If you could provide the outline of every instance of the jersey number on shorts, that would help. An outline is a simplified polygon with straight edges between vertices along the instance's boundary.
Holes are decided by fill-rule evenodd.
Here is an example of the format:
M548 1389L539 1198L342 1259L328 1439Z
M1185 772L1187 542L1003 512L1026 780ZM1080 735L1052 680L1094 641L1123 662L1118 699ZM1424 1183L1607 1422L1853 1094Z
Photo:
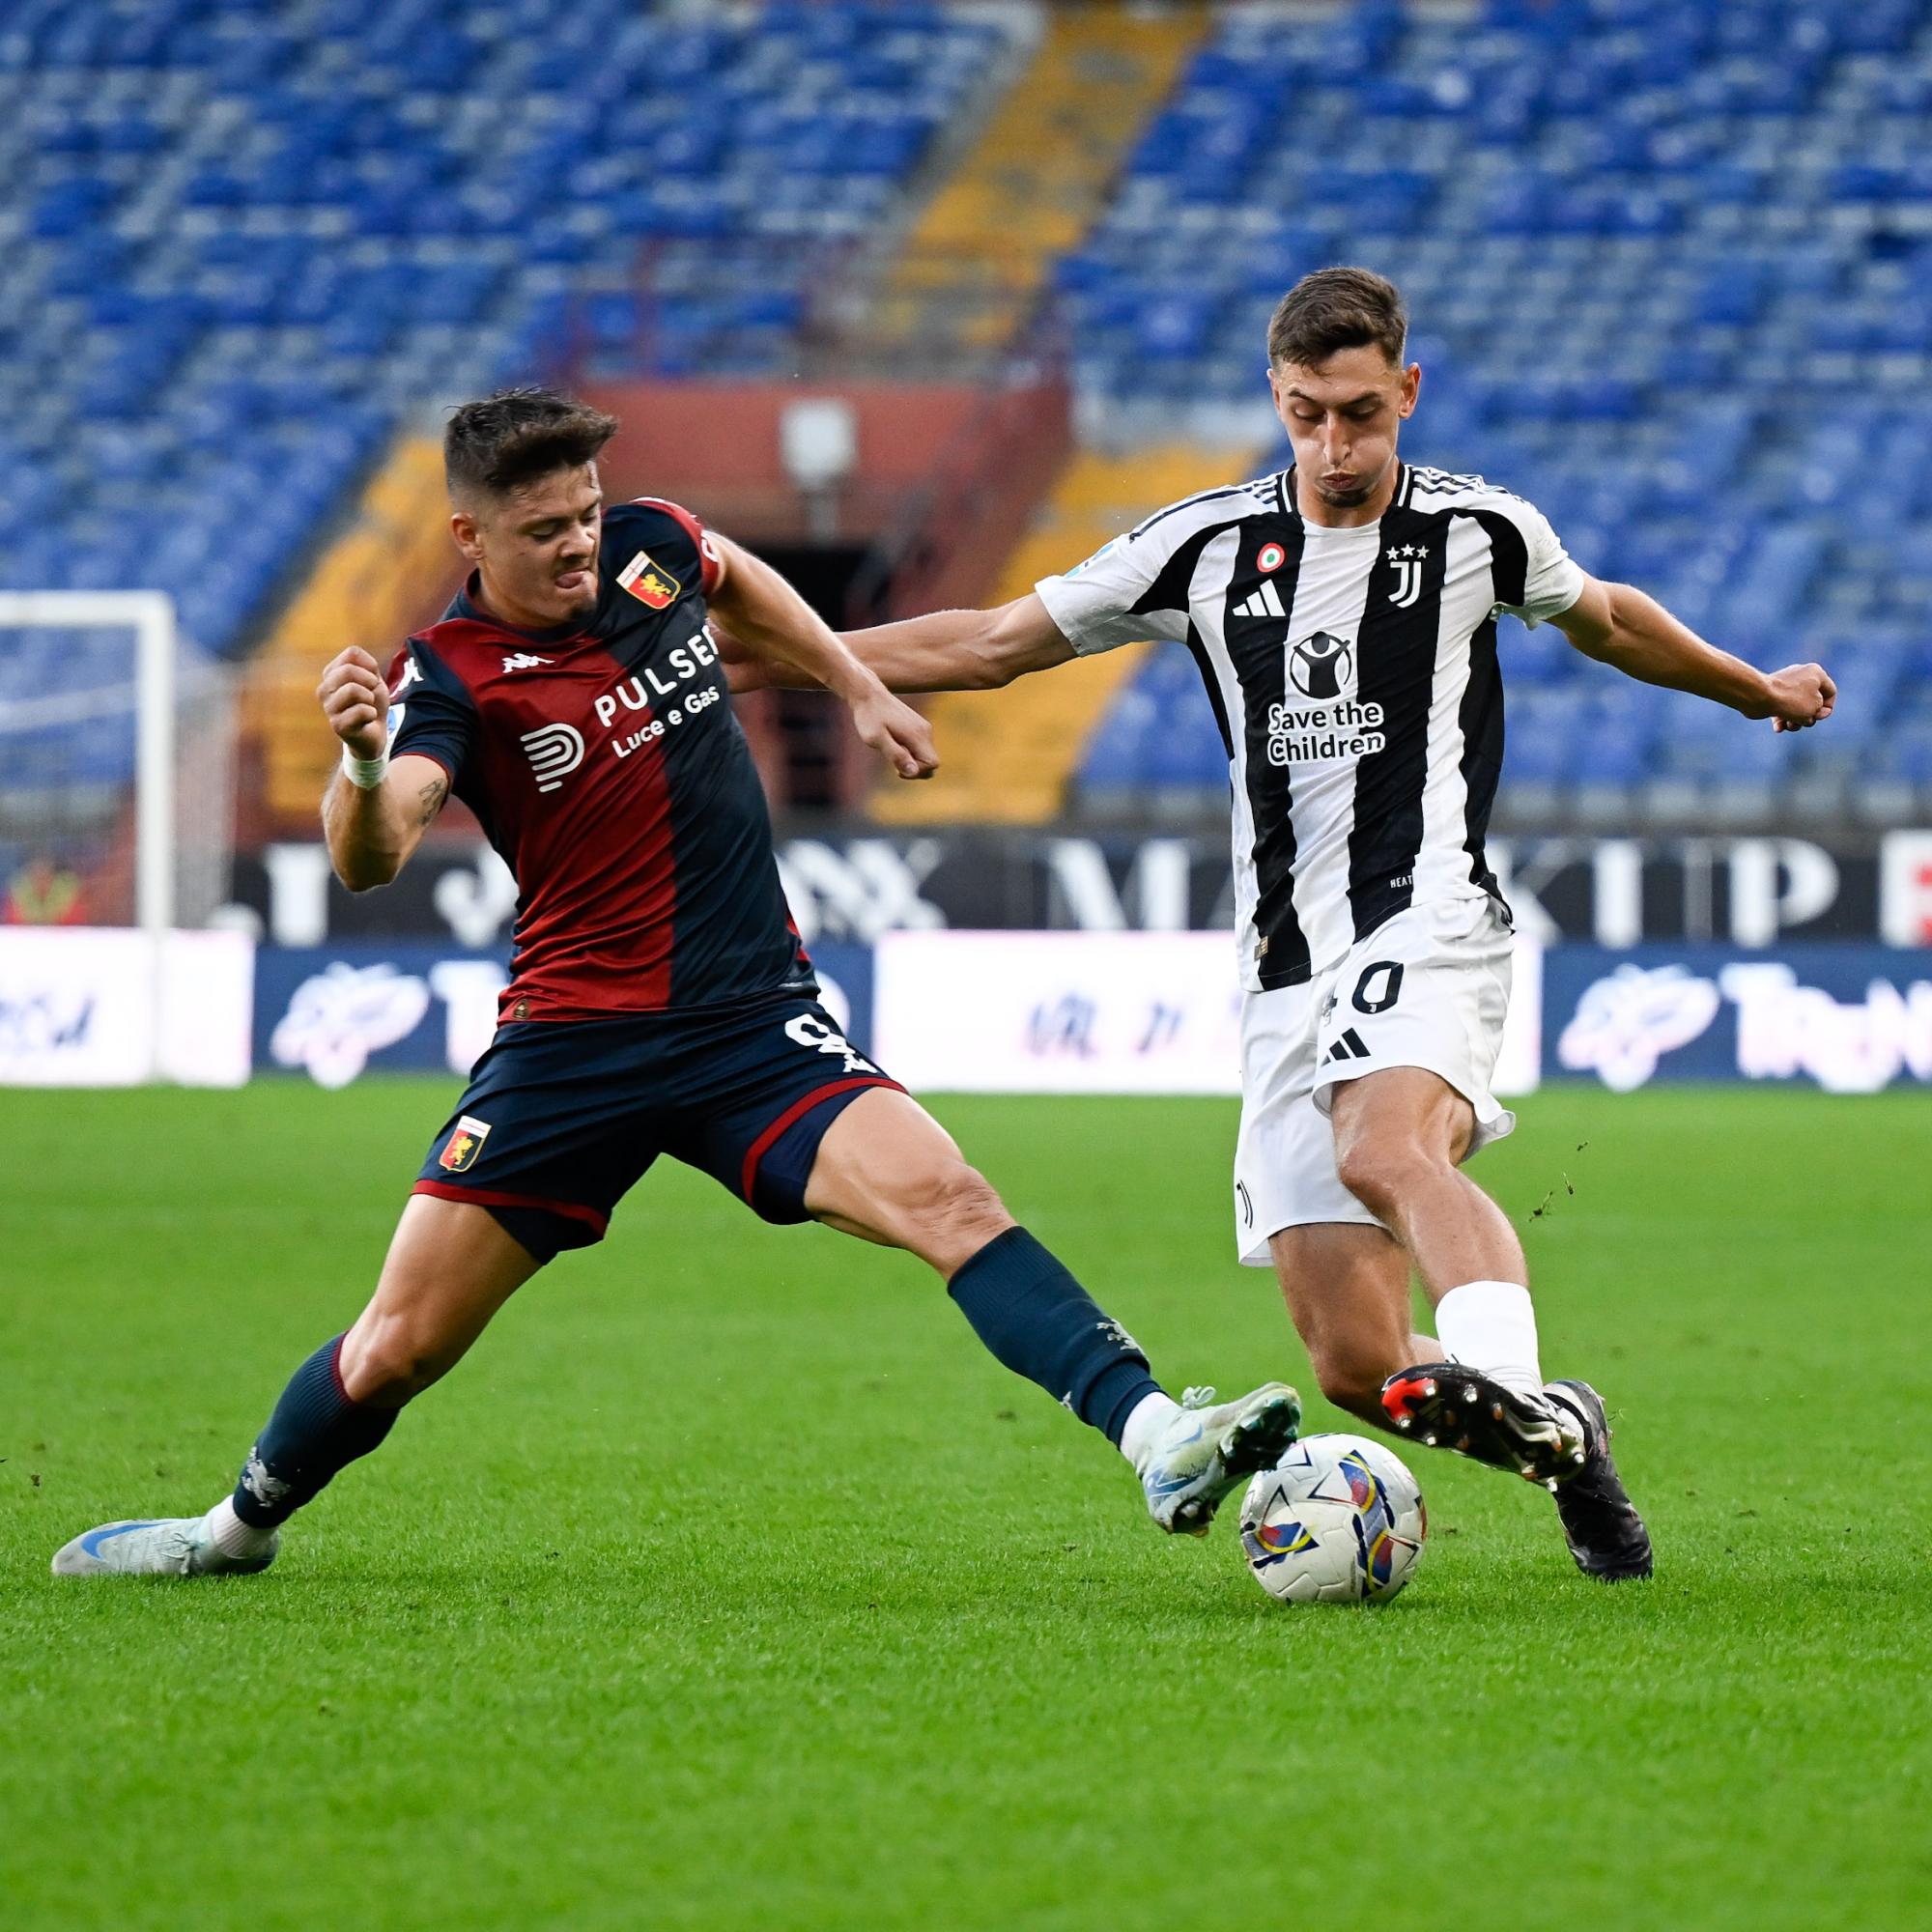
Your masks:
M786 1035L801 1045L815 1048L819 1053L844 1057L843 1071L847 1073L858 1071L876 1073L879 1069L870 1062L859 1054L839 1033L810 1013L795 1016L785 1024Z
M1350 1001L1356 1010L1365 1014L1378 1014L1393 1007L1399 998L1405 968L1402 962L1384 960L1369 963L1359 976ZM1378 976L1384 976L1381 985L1377 985Z

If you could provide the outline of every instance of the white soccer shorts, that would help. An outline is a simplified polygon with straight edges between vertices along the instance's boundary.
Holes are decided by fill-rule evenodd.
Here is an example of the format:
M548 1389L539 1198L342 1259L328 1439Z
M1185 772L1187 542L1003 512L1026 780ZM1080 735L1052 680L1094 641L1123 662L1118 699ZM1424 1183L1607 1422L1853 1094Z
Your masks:
M1485 897L1406 909L1356 943L1337 966L1303 984L1244 995L1242 1021L1242 1110L1235 1171L1235 1219L1239 1259L1248 1265L1270 1266L1269 1236L1287 1226L1333 1222L1382 1225L1340 1180L1328 1111L1336 1084L1386 1067L1412 1066L1434 1071L1472 1104L1477 1122L1469 1152L1512 1132L1516 1121L1490 1091L1510 994L1512 933L1496 903Z

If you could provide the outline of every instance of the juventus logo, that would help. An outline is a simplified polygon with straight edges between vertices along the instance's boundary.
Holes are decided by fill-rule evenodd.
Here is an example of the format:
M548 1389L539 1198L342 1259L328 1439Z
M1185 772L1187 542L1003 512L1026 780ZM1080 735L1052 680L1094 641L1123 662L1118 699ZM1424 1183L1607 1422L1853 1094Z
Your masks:
M558 789L564 777L582 763L585 751L584 740L575 727L561 723L542 725L521 737L529 760L541 793Z
M1418 545L1391 549L1387 557L1396 570L1396 583L1388 601L1396 608L1410 608L1419 600L1422 584L1422 572L1428 556L1427 547Z

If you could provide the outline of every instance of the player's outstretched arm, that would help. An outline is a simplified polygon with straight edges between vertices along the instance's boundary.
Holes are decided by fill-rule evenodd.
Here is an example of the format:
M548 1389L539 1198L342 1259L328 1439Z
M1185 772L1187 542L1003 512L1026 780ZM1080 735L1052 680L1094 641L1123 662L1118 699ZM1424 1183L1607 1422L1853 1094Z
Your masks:
M712 533L722 569L706 600L740 647L771 674L765 681L824 687L847 704L861 739L880 753L902 779L928 778L939 764L928 724L920 714L895 697L875 672L861 662L779 572L739 546Z
M847 645L894 692L911 693L1001 688L1022 675L1070 661L1075 653L1036 593L992 610L951 610L842 635ZM763 684L805 685L809 679L741 659L730 666L732 689L752 689Z
M1630 585L1586 578L1584 591L1570 610L1550 618L1577 650L1636 679L1712 699L1754 719L1771 718L1777 731L1794 731L1817 724L1830 715L1835 698L1835 683L1820 665L1808 662L1767 673L1703 640L1646 593Z
M334 871L349 890L358 892L389 883L400 871L446 799L449 780L441 765L428 757L406 754L384 767L389 696L374 657L353 645L336 656L325 669L317 695L332 730L343 743L348 757L364 765L360 782L344 768L333 776L322 801L325 833Z

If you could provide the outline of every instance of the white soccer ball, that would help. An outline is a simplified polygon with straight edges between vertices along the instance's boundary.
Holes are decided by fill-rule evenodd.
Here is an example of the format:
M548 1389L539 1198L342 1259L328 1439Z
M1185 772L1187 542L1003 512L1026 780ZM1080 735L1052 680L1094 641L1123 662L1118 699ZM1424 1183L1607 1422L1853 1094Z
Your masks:
M1295 1442L1274 1467L1254 1476L1239 1511L1241 1541L1248 1564L1264 1590L1281 1601L1293 1604L1383 1601L1402 1590L1418 1563L1426 1534L1426 1509L1411 1472L1392 1451L1372 1440L1344 1434L1321 1434Z

